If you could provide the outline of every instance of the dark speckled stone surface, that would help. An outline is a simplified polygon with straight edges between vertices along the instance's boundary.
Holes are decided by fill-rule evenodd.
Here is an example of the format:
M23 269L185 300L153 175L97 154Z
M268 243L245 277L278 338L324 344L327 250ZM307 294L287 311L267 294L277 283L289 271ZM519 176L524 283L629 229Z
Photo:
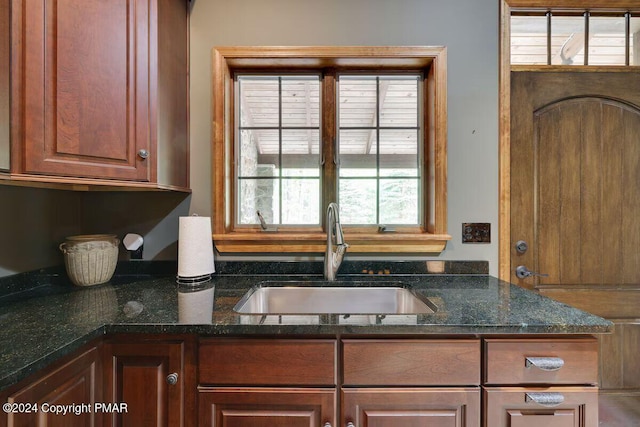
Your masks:
M399 282L430 299L438 307L434 314L408 315L342 315L338 314L269 316L255 315L239 315L232 308L251 287L265 281L280 282L292 280L321 280L321 274L283 274L274 269L266 275L258 275L253 269L245 270L221 265L212 281L199 288L178 288L173 276L157 276L142 274L124 274L113 278L111 283L87 288L74 287L61 274L54 280L39 280L37 286L0 295L0 390L14 383L104 333L189 333L213 336L220 335L253 335L444 334L593 334L611 332L613 323L484 274L453 275L413 274L374 275L364 274L342 275L338 280L351 282L350 286L383 285L389 281ZM235 269L235 274L220 274Z

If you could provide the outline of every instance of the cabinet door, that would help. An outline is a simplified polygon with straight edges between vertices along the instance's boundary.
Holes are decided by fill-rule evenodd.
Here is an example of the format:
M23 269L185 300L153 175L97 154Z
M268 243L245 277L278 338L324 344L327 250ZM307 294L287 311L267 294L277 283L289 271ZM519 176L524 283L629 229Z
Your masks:
M22 0L17 2L14 14L22 14L22 19L13 19L22 25L20 37L23 42L18 58L22 58L23 98L19 100L24 124L20 150L12 150L12 167L26 173L149 181L150 166L155 157L150 136L150 105L149 101L151 44L149 23L153 21L153 0L120 0L116 1L88 0L80 2L73 0ZM141 158L138 153L142 148L153 154L147 159Z
M335 427L336 396L335 389L299 389L283 388L279 389L253 388L220 389L206 388L201 388L199 392L199 426L247 427L298 427L323 426L328 422Z
M351 423L356 427L480 427L480 390L476 387L471 388L444 388L400 389L381 388L377 389L343 389L342 394L343 421L342 426Z
M493 387L485 389L485 427L598 427L598 390L594 387L558 387L542 388Z
M185 373L183 367L184 343L179 342L143 342L139 343L121 342L108 342L105 346L105 383L106 387L105 400L109 402L126 403L126 411L107 413L107 426L183 426L184 412Z
M60 367L45 373L37 380L9 396L6 402L17 404L24 403L31 412L16 412L7 414L8 425L18 427L69 427L92 427L102 425L101 415L94 412L94 405L97 401L102 403L100 361L99 349L93 347ZM59 414L51 409L59 407L64 407L73 412L65 414ZM3 421L0 425L5 425Z

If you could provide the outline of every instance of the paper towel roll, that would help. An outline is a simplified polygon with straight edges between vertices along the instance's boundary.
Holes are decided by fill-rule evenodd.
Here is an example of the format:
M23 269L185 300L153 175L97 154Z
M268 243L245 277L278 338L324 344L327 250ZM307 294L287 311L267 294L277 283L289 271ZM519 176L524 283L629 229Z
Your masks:
M213 311L214 291L213 285L210 285L202 290L192 291L186 288L179 288L178 293L178 298L179 308L178 306L179 323L186 324L211 324Z
M185 278L192 278L209 275L215 271L210 217L189 216L187 217L179 217L178 259L178 276Z

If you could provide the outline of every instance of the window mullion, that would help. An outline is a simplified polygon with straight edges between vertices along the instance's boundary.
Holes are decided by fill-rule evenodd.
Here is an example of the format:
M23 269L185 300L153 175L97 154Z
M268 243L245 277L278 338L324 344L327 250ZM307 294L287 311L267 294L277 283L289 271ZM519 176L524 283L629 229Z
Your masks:
M337 94L336 83L337 75L335 70L326 70L322 77L322 93L321 112L322 128L322 147L321 145L323 163L322 184L321 215L324 211L325 207L332 201L337 201L337 178L338 168L336 160L338 159L337 134ZM323 227L325 219L323 214L321 220Z

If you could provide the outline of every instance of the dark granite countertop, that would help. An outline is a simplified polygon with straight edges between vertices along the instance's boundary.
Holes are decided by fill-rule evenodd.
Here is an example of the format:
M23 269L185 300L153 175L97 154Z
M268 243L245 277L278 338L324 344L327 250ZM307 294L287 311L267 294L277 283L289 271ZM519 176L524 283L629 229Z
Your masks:
M339 335L398 334L409 335L432 334L589 334L606 333L612 330L611 322L484 274L394 274L351 274L339 276L338 280L351 281L350 286L381 285L393 281L429 298L438 308L434 314L404 315L286 315L280 316L242 315L233 311L234 306L250 287L265 281L282 283L294 279L321 281L321 274L312 269L301 275L282 269L275 271L258 267L244 271L217 267L218 271L211 282L196 288L178 286L173 275L128 274L115 276L110 283L86 288L73 287L63 274L40 275L38 280L21 288L14 284L11 291L0 295L0 390L15 383L60 357L71 352L100 335L112 333L145 333L198 334L206 336L239 335Z

